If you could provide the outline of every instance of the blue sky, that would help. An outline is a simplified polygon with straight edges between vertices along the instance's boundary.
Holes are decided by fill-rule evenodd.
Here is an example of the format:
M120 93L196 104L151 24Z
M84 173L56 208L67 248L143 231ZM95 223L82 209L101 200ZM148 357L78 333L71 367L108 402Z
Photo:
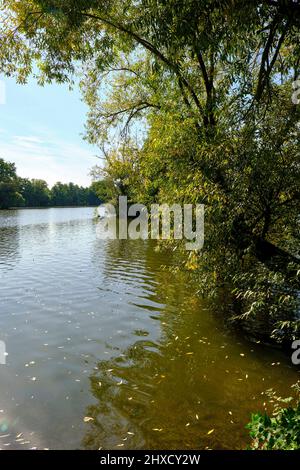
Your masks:
M18 175L22 177L45 179L51 187L56 181L67 182L73 182L87 187L91 181L89 174L90 169L100 161L95 157L98 149L84 142L82 136L86 119L87 107L82 103L79 90L68 91L68 85L47 85L41 88L32 79L25 85L17 85L13 79L4 79L5 91L5 101L1 103L1 89L0 93L0 158L16 163Z

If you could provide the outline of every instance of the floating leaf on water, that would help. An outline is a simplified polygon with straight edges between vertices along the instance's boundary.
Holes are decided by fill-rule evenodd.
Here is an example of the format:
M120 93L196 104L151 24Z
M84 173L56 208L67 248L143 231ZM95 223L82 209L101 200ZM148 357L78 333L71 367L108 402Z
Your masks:
M84 417L83 421L86 423L91 422L89 421L94 421L94 418L90 417L86 416L88 417Z

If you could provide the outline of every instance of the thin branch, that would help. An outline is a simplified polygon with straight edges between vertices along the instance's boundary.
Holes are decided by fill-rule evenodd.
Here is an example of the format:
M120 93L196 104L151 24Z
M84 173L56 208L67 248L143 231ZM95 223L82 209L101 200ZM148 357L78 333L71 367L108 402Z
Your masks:
M36 20L32 22L31 27L44 15L44 12L42 11L34 11L32 12L28 12L25 17L23 21L13 30L11 31L11 35L13 36L20 30L22 26L26 25L26 23L30 16L37 15L38 15L38 19L37 17Z
M116 29L121 32L125 33L134 39L146 49L148 50L169 67L178 77L181 81L184 86L189 92L195 104L203 118L205 117L204 114L203 109L198 97L193 88L186 78L181 74L178 64L175 64L170 60L160 51L151 43L123 25L117 22L99 16L94 14L81 12L82 16L103 22L103 23Z
M149 108L161 109L161 106L156 104L150 103L147 101L141 101L137 103L136 103L129 107L107 114L103 113L99 115L105 119L115 118L122 114L124 114L130 112L130 114L135 110L140 111L144 109Z
M121 67L117 68L111 68L106 72L110 73L113 72L126 71L131 73L137 76L138 78L139 76L139 74L135 71L130 68L124 67Z
M254 99L259 101L265 88L267 84L272 70L274 66L278 56L281 47L283 43L289 29L290 23L288 20L283 31L279 39L274 53L271 61L269 63L269 54L272 48L273 41L276 34L276 30L278 22L275 18L274 23L270 29L270 33L264 50L262 56L261 65L259 73L258 83ZM264 67L267 65L267 68Z
M276 33L276 29L278 24L278 17L276 16L270 26L270 30L268 38L264 49L262 55L259 73L258 78L258 82L256 90L254 99L258 101L259 101L260 98L263 92L265 84L265 66L268 59L269 53L273 43L274 38Z

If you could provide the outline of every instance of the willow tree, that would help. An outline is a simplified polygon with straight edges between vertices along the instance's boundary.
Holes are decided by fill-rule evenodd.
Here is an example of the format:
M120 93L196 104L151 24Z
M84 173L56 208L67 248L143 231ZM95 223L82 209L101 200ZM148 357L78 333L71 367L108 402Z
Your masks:
M7 0L2 2L0 67L4 73L15 76L22 84L32 73L41 84L53 81L72 82L76 74L80 74L83 94L90 107L87 126L87 138L101 147L107 159L105 172L135 199L153 201L177 199L192 202L205 202L207 209L206 247L207 263L212 259L218 270L233 279L233 271L238 272L238 297L251 299L250 307L245 313L258 312L265 307L265 290L269 298L275 295L274 311L288 323L291 316L279 313L296 308L292 290L297 288L297 220L299 209L299 106L292 101L293 83L300 74L300 2L291 0L265 1L224 0L135 0ZM258 260L254 268L247 258L250 252ZM215 269L210 269L211 277L221 278Z

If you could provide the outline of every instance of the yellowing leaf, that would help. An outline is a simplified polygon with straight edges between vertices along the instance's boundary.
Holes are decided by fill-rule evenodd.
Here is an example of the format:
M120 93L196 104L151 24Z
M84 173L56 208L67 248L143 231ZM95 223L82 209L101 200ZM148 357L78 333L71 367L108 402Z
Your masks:
M94 420L94 418L90 417L84 417L84 420L82 420L86 423L87 423Z

